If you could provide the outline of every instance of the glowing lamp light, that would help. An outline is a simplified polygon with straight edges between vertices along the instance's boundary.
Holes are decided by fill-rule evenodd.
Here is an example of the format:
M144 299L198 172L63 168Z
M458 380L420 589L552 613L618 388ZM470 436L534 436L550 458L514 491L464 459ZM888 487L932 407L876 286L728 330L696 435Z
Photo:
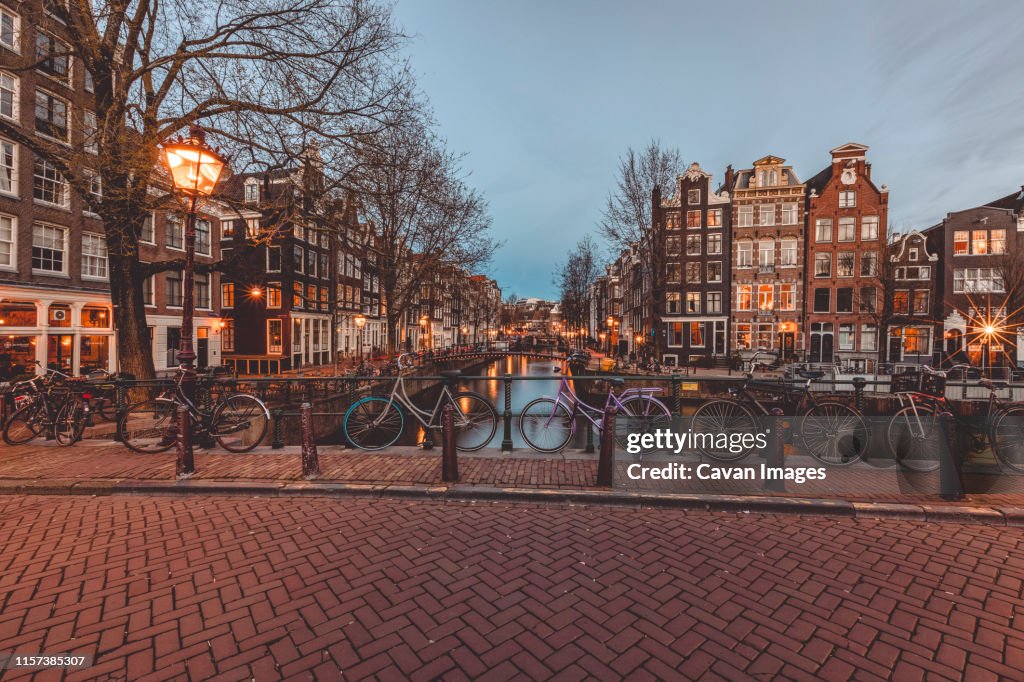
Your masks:
M996 328L992 325L988 325L983 328L984 333L988 336L992 336L996 332Z
M213 192L217 182L225 166L225 161L216 150L208 146L205 141L205 132L199 126L192 126L187 136L171 139L163 145L164 159L175 188L179 192L191 197L209 197Z
M366 323L366 318L361 314L355 316L354 321L356 326L361 330Z
M255 298L258 298L262 296L262 290L258 287L253 287L250 291L250 295Z

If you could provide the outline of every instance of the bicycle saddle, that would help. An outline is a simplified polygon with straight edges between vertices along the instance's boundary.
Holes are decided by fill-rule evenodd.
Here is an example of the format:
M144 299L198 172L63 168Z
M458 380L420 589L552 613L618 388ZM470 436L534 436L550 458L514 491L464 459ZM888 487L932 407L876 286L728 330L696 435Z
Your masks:
M462 374L461 370L455 369L449 370L443 370L439 372L440 376L446 379L452 379L460 377Z
M984 378L979 381L979 386L987 389L991 389L997 387L1003 388L1007 386L1009 382L998 381L994 381L990 379Z
M821 378L826 374L822 371L814 371L800 370L797 372L803 379L817 379Z
M625 379L618 377L611 377L607 380L611 386L623 386L625 383Z

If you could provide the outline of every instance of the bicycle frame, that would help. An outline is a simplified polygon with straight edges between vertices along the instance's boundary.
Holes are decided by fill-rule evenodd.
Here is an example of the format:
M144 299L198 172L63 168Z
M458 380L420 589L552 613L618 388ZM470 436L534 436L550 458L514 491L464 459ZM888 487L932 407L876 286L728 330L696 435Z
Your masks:
M620 411L624 409L623 398L639 395L646 395L651 396L661 393L662 389L657 387L645 387L625 389L622 393L617 394L610 388L603 408L597 408L581 400L571 386L568 377L563 373L557 394L553 399L556 404L560 404L567 408L574 416L579 414L587 418L592 425L600 429L602 416L608 408L614 406ZM557 411L557 407L548 419L548 426ZM575 430L575 418L572 427L573 433ZM599 415L595 418L592 414Z
M388 398L388 406L381 413L374 422L376 426L387 414L388 408L397 403L402 406L425 428L431 430L439 430L442 426L440 420L443 405L446 399L450 402L459 417L465 417L454 396L449 389L449 385L445 384L432 410L428 411L416 406L409 396L405 387L404 377L399 375L396 379Z
M756 390L782 397L786 410L796 412L796 408L802 408L807 407L812 408L818 405L817 401L810 390L813 379L807 379L801 391L795 387L758 385L752 390ZM752 378L749 374L747 380L735 393L736 399L745 404L755 406L760 413L766 416L771 414L770 409L763 404L752 392L748 385ZM799 400L793 400L797 395L799 390Z

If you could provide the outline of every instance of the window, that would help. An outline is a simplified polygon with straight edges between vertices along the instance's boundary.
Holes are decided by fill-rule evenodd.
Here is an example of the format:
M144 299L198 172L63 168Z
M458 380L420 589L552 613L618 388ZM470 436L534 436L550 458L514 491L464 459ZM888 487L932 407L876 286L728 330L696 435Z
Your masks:
M852 208L856 206L856 192L852 191L841 191L839 194L839 208Z
M722 208L717 208L715 209L709 209L707 213L707 227L711 228L720 227L722 226Z
M139 237L140 242L152 244L155 243L154 213L148 213L144 218Z
M17 121L18 120L19 102L18 96L19 90L19 79L14 75L4 72L0 72L0 116Z
M862 218L861 229L861 240L877 240L879 233L879 216L866 216Z
M267 322L267 353L280 354L283 352L283 341L282 320L278 319L269 319Z
M170 307L181 307L183 303L183 297L182 274L179 272L166 272L165 283L166 305Z
M32 256L32 270L37 271L66 274L67 228L41 224L34 224L33 229Z
M837 254L836 268L838 277L852 277L854 273L855 261L855 252L841 252Z
M736 349L750 349L752 346L752 341L751 324L746 323L735 324L736 334Z
M701 255L702 244L701 235L689 235L686 239L686 254L690 256L697 255Z
M259 188L258 181L254 179L246 180L244 187L244 200L247 202L258 202L259 198Z
M266 254L267 268L267 272L280 272L281 268L281 250L279 246L268 246Z
M261 232L260 220L257 218L249 218L245 220L246 228L246 234L248 239L254 239L258 238Z
M19 17L6 8L0 8L0 45L10 50L17 52L19 51Z
M1006 253L1006 231L1001 229L999 230L992 230L990 233L990 252L995 255L1000 255Z
M224 240L234 237L235 233L235 224L234 220L220 220L221 234L221 239Z
M667 230L675 230L679 228L679 217L678 213L674 212L665 212L665 222Z
M93 73L86 68L83 69L84 77L84 87L85 91L90 93L94 93L95 88L94 79Z
M797 240L793 239L784 239L781 241L780 254L780 265L783 267L795 267L797 264Z
M840 350L854 350L855 346L855 325L851 323L841 323L839 326L839 333L838 344Z
M682 330L683 326L681 322L668 323L667 345L670 347L680 347L683 345L682 334Z
M853 313L853 289L844 287L837 289L837 294L836 313Z
M793 225L797 224L798 209L798 205L794 203L782 204L782 218L781 223L784 225Z
M695 314L700 313L701 307L701 294L698 292L687 292L686 297L686 312L689 314Z
M313 277L317 277L317 265L318 261L316 252L311 250L306 250L306 274Z
M893 313L899 315L906 315L909 311L909 291L905 290L898 290L894 292L893 299Z
M36 90L35 125L36 131L51 138L64 142L68 141L68 106L66 101L42 90Z
M839 218L837 241L842 242L851 242L856 240L856 231L855 218L851 217L843 217Z
M774 271L775 249L775 244L774 240L768 239L759 241L759 266L762 271Z
M66 207L68 198L66 184L63 177L51 163L39 156L36 156L34 170L34 190L33 195L36 200L61 207Z
M304 303L303 296L304 288L301 282L293 282L293 299L292 308L300 308L304 307Z
M83 172L88 181L89 189L89 193L97 199L102 199L102 179L98 172L86 168Z
M968 231L961 231L959 230L954 232L954 247L953 254L954 256L961 255L967 255L969 252L969 235Z
M37 70L63 82L67 82L70 69L70 58L68 46L47 33L36 30L36 48Z
M748 311L752 309L752 285L737 285L737 310Z
M221 284L221 306L225 308L233 308L235 304L235 284L230 282Z
M177 355L179 351L180 343L180 328L168 327L166 335L166 365L170 367L177 365Z
M923 329L914 327L908 327L904 329L904 342L903 346L905 354L914 354L919 355L926 352L927 344L927 331Z
M153 275L144 280L142 290L143 292L144 306L151 307L155 306L155 279Z
M778 309L785 311L792 311L796 309L796 298L795 293L796 285L784 283L779 285L779 294Z
M699 204L701 201L701 191L698 189L689 189L687 195L687 200L688 204Z
M972 233L972 254L977 255L984 255L988 254L988 230L974 230Z
M913 305L912 312L916 315L926 315L929 311L929 290L915 290L913 294Z
M770 284L762 284L758 286L758 311L767 312L774 310L774 286Z
M705 347L704 334L705 324L702 322L691 322L689 325L689 343L690 347Z
M166 228L166 247L179 250L183 249L183 225L179 216L175 214L167 214L165 218Z
M878 271L878 254L874 252L861 253L861 266L860 273L862 277L869 276L875 276Z
M681 294L676 292L666 293L666 314L679 314L681 311Z
M816 313L826 313L830 312L831 300L830 301L831 290L827 288L823 288L819 287L814 289L814 300L813 311Z
M717 255L722 253L722 233L712 233L707 235L707 255Z
M917 262L919 255L918 248L910 248L908 251L908 259L912 262Z
M873 313L877 311L877 289L874 287L862 287L860 290L860 305L859 307L861 312Z
M680 252L681 241L679 237L671 236L666 238L666 255L678 255Z
M776 208L774 204L763 204L759 206L759 224L762 226L770 226L775 225L775 220Z
M210 309L211 305L211 293L210 289L209 276L205 274L196 274L194 277L194 285L193 289L194 297L194 307L202 309Z
M954 273L954 282L953 287L954 293L1005 293L1005 286L997 268L955 268Z
M707 263L707 282L711 283L722 282L723 272L722 262L718 261Z
M877 348L877 326L873 324L863 324L861 327L861 351L875 351Z
M753 253L753 243L748 241L746 241L737 243L737 255L736 268L748 268L752 267Z
M18 187L17 145L7 140L0 138L0 192L17 195Z
M281 308L281 287L279 283L267 283L267 308Z
M823 254L816 254L815 259L815 277L831 277L831 254L825 253Z
M295 273L303 273L305 260L304 252L301 246L293 245L293 268Z
M94 154L98 154L98 127L96 113L87 111L83 113L82 123L83 145L86 151Z
M14 269L16 264L16 256L17 218L9 215L0 215L0 268L5 269Z
M680 283L682 275L682 266L678 263L670 263L666 265L666 281L669 283Z
M753 226L753 206L740 206L737 210L737 227L749 227Z
M722 292L707 292L707 313L711 314L722 313Z
M105 279L107 275L107 248L103 236L97 234L83 233L82 238L82 277Z
M701 227L701 211L697 210L687 210L687 229L696 229Z
M199 219L195 221L195 228L196 234L195 245L196 253L202 255L209 256L211 253L211 238L210 234L211 230L210 221L203 219Z
M224 321L224 327L222 331L222 340L221 345L223 351L234 351L235 345L235 321L232 319L228 319Z
M818 219L816 222L816 232L815 241L820 243L823 242L832 242L832 228L833 224L832 219Z
M690 262L686 264L686 284L701 283L701 264L698 262Z

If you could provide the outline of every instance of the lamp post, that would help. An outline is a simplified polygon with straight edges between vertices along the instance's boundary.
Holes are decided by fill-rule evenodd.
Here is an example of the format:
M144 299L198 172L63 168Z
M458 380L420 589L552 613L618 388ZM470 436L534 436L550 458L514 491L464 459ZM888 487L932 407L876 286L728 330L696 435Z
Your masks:
M361 314L357 314L354 319L355 324L358 330L358 363L361 367L362 363L363 339L363 329L366 323L366 317Z
M199 203L211 196L226 163L217 150L208 146L205 140L205 132L200 126L192 126L187 136L172 138L163 144L163 159L169 171L174 190L182 200L187 212L187 218L184 237L185 247L185 264L183 278L183 305L178 360L185 371L181 389L190 400L194 400L195 386L193 363L196 358L193 342L195 245L196 231L196 214ZM187 432L179 433L179 438L185 444L181 447L191 461L191 420L186 417L182 429Z
M421 347L425 349L427 348L427 331L429 322L429 318L425 315L420 318L419 322L421 329Z

